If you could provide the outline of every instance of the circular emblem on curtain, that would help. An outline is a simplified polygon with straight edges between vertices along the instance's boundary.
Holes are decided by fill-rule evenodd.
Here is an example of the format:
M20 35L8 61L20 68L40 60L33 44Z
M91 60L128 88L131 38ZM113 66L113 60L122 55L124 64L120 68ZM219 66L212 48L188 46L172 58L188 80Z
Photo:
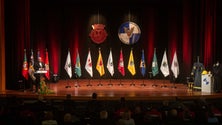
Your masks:
M137 42L138 42L139 39L141 34L141 31L139 27L136 23L132 22L126 22L122 24L119 29L118 34L120 40L125 44L131 45Z
M108 34L107 33L105 29L104 30L105 26L106 25L100 24L96 24L92 25L92 27L93 28L90 33L89 35L91 39L94 43L100 44L100 43L104 42Z

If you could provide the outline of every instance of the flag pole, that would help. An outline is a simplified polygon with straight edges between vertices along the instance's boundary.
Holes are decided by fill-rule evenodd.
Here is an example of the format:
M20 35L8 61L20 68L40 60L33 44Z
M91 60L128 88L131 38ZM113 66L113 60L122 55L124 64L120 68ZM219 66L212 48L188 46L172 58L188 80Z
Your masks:
M77 83L80 83L78 81L78 77L76 73L75 74L76 79L75 82L75 86L76 88L81 86Z
M135 86L134 79L132 79L132 81L130 85L131 86Z
M69 81L67 81L67 84L65 88L71 88L70 84L69 86ZM67 80L67 79L66 78L66 80Z
M143 76L141 87L142 85L143 87L147 85L144 83L144 81L145 77Z
M99 84L96 85L98 86L103 86L103 84L101 84L101 75L99 79Z
M167 87L165 83L165 79L163 80L163 85L161 85L161 88L166 88ZM164 77L165 78L165 77Z
M175 85L176 78L173 76L173 85L174 86L170 87L176 89L177 87Z
M109 80L109 82L108 86L113 86L112 81L111 83L112 75Z
M90 87L92 86L91 81L91 76L88 82L87 87L91 86Z
M67 81L67 84L65 88L71 88L70 84L69 86L69 81ZM70 55L70 47L68 50L67 61L70 56L69 53ZM71 62L68 62L69 63L71 64ZM71 61L71 60L70 59L70 61ZM68 76L69 76L69 75L68 74ZM66 78L66 80L67 80L67 79ZM66 63L67 63L67 62L66 62Z
M153 83L152 87L157 87L158 85L157 86L156 81L154 77L159 73L155 73L154 75L153 70L153 65L155 69L157 64L155 63L157 63L156 54L156 48L154 48L154 53L152 65L152 69L151 74L152 72L152 77L154 80L154 85ZM154 57L155 57L155 58L154 59ZM154 61L155 61L155 62L154 63Z

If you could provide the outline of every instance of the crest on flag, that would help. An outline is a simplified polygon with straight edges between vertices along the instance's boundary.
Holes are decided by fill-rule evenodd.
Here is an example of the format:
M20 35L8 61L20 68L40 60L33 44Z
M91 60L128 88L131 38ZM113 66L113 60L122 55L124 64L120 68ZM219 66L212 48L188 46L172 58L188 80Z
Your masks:
M169 68L167 58L166 50L165 49L164 53L161 65L160 69L164 76L165 77L169 75Z
M36 79L36 77L34 75L35 71L34 66L34 59L33 50L31 50L31 54L30 59L29 67L28 71L29 75L34 82Z
M136 73L135 67L133 54L133 50L131 48L130 55L128 65L128 69L132 75L135 75Z
M140 63L140 64L141 73L144 77L146 73L146 66L145 61L144 50L142 50L142 55Z
M178 77L179 73L179 66L177 57L176 50L173 57L172 65L171 63L171 69L176 79Z
M50 79L50 75L49 64L48 52L46 48L46 52L45 65L45 69L47 72L45 75L48 80Z
M76 59L75 68L75 72L78 77L81 77L82 73L81 75L81 67L79 53L77 48L76 55Z
M96 68L100 75L101 76L103 76L105 73L103 62L102 56L100 48L99 49L99 54L97 62Z
M119 72L123 75L121 76L125 76L124 62L122 50L122 48L120 51L120 55L119 59L118 68Z
M72 72L71 61L70 51L68 51L68 56L67 54L66 62L64 68L71 79L72 76Z
M107 33L105 29L104 30L105 26L104 24L95 24L91 26L93 27L91 28L93 28L90 33L89 35L91 39L94 43L100 44L105 41L106 38L108 34Z
M28 80L28 74L29 76L28 71L28 65L26 53L26 49L24 49L24 58L23 63L22 74L25 79Z
M88 53L85 66L86 71L90 74L91 77L93 77L92 63L91 54L90 50L89 49Z
M156 54L156 49L155 47L154 52L152 64L152 72L153 76L156 76L159 72L157 59Z
M139 39L141 34L141 31L139 27L136 23L132 22L126 22L122 24L119 29L118 34L120 40L125 44L131 45L138 42Z
M111 48L110 51L107 63L107 68L111 75L112 77L114 73L113 59L112 52Z

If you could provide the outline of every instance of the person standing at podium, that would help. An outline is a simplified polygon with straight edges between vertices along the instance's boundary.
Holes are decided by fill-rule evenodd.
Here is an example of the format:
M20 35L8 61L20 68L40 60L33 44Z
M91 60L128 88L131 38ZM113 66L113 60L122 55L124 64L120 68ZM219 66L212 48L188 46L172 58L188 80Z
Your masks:
M214 92L218 92L217 93L221 91L222 83L222 66L219 62L218 60L213 66L212 71L213 76L214 80Z
M43 62L41 57L38 57L38 61L36 62L34 68L35 66L35 71L41 71L45 70L45 64ZM35 92L38 92L40 85L40 81L41 77L44 77L44 74L39 73L35 73L36 81L35 83L36 85L35 84L36 88Z

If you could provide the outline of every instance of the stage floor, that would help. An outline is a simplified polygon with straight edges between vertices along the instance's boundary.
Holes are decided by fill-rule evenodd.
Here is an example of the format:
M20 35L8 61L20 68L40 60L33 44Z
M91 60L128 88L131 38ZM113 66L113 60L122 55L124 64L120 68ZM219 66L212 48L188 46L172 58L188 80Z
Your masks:
M60 80L55 83L47 83L48 88L54 92L49 94L37 94L31 91L27 90L8 90L1 92L1 96L14 96L24 98L37 98L41 95L48 99L66 99L66 95L71 95L73 100L87 100L91 99L92 93L97 93L98 97L98 100L118 100L122 97L124 97L128 100L175 100L177 99L186 100L203 98L208 99L217 99L222 98L222 93L213 93L202 92L199 90L195 90L189 89L186 84L178 83L174 84L169 82L169 80L129 80L105 79L99 80L95 79L91 80L87 79L79 79L77 80L74 79L70 80ZM100 82L103 86L97 86ZM122 86L118 85L122 82ZM135 86L130 85L135 83ZM140 85L145 83L145 86ZM156 84L158 86L152 86ZM93 86L88 86L90 84ZM110 84L111 82L112 86Z

